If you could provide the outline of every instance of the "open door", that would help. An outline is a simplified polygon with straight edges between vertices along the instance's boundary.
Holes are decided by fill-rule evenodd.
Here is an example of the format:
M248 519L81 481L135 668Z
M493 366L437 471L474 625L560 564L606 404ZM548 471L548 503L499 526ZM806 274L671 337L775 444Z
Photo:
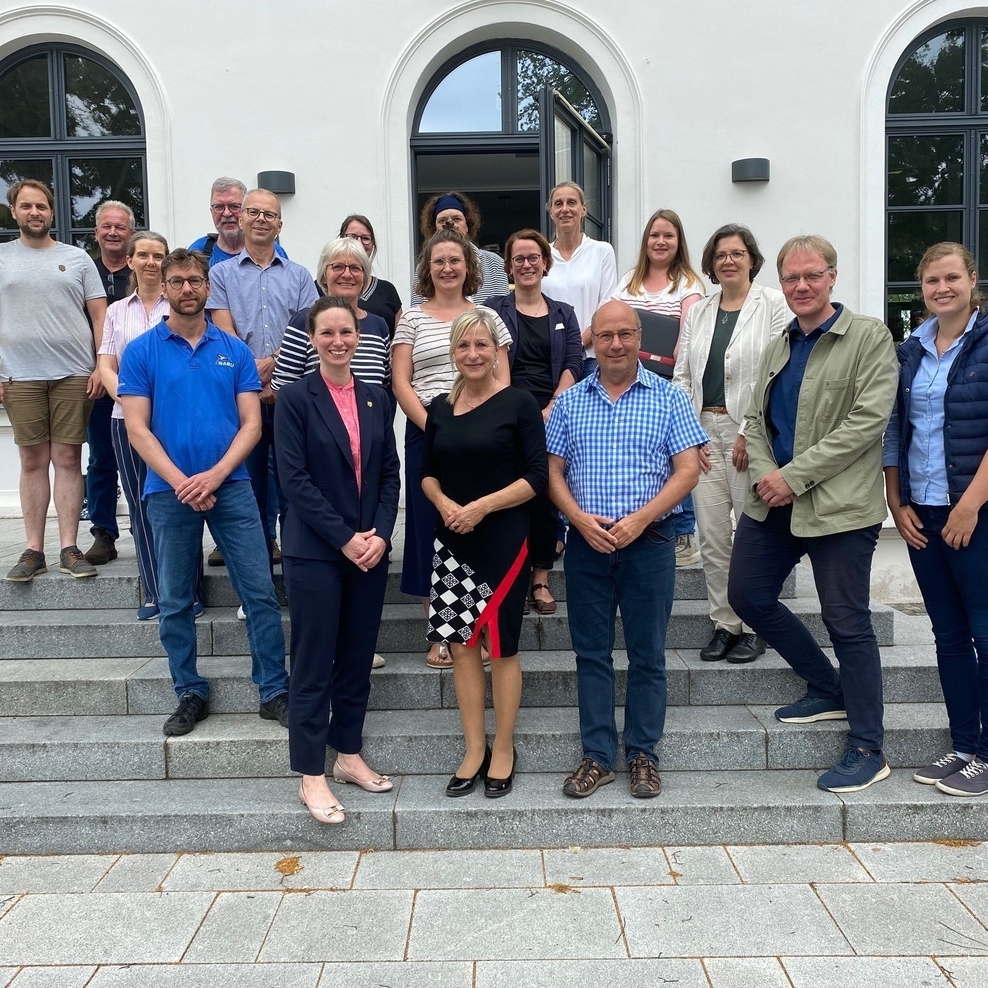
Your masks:
M594 130L552 85L546 85L540 95L540 172L542 203L547 202L551 190L561 181L575 181L586 192L588 213L584 226L586 232L592 239L609 241L611 234L611 149L608 141ZM542 231L551 241L555 234L547 209L542 212Z

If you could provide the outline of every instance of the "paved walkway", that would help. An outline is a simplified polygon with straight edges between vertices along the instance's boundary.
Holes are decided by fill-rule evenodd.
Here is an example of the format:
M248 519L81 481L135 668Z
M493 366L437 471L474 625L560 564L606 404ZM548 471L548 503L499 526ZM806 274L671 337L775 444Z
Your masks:
M0 858L0 985L14 988L140 986L415 988L532 988L621 985L625 988L833 988L957 986L979 988L988 982L988 843L911 844L428 852L306 852L294 857L271 853L36 857Z

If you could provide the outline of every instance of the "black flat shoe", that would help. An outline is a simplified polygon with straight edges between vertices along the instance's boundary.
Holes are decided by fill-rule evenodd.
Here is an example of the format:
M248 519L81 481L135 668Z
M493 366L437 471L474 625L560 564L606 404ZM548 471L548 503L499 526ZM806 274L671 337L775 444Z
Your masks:
M745 633L740 636L739 642L728 651L726 658L728 663L739 664L753 662L766 651L766 642L760 637L753 633Z
M489 776L485 777L485 782L484 795L488 798L498 798L508 794L512 791L517 757L517 752L513 747L512 767L509 776L505 779L496 779Z
M699 656L701 660L707 662L720 661L726 658L731 650L736 647L741 639L741 635L735 635L722 628L718 628L714 632L709 644L700 651Z
M487 747L480 767L474 776L467 778L462 778L454 774L447 785L445 792L448 797L458 797L467 795L473 792L479 779L486 774L489 768L491 757L491 749Z

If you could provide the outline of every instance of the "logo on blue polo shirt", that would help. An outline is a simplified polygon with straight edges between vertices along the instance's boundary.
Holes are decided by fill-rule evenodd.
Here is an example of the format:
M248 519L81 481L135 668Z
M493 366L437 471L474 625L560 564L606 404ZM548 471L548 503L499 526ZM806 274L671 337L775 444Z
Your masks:
M235 363L225 354L221 354L217 356L216 365L231 368L235 368Z

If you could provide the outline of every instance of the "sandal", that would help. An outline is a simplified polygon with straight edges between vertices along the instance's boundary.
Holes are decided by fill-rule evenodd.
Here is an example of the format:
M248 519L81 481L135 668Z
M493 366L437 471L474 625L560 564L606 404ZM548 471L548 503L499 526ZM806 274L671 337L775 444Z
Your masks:
M431 646L425 660L427 667L435 669L451 669L454 661L447 641L439 642L437 651L434 655Z
M535 597L535 592L541 588L549 592L549 588L547 584L543 583L534 583L531 588L529 598L532 607L541 615L555 614L557 607L555 600L544 601Z
M563 787L564 794L576 798L582 798L591 795L598 787L614 781L616 775L591 758L583 758L579 766L565 781Z
M641 798L652 798L661 794L662 787L657 765L643 753L638 752L629 764L630 776L630 789L632 797Z

